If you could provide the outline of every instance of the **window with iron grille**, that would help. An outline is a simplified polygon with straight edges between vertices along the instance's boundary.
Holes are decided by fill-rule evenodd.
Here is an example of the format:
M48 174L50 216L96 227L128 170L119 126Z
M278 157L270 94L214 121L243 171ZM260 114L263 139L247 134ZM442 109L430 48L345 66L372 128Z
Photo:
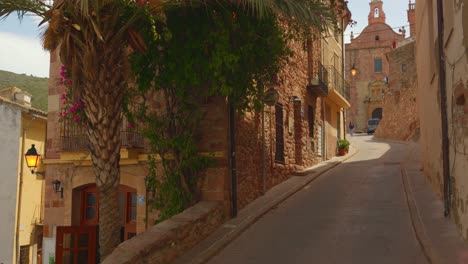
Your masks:
M308 120L309 132L309 136L313 138L314 136L314 110L312 106L310 105L308 105Z
M275 117L276 125L275 123L276 129L276 144L275 161L283 163L285 161L284 154L284 136L283 115L283 109L282 105L277 104L275 107Z

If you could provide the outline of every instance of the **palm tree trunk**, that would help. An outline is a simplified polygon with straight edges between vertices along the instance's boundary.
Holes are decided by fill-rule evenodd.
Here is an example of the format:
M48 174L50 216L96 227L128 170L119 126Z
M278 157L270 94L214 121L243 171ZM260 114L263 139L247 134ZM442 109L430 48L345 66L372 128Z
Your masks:
M112 45L96 42L93 47L85 48L81 54L84 68L83 74L86 81L83 85L82 97L84 102L86 115L88 119L87 130L90 142L89 146L99 194L99 248L101 261L120 243L120 232L121 222L118 199L119 194L120 174L119 166L121 142L120 138L122 122L122 104L128 67L126 62L127 54L123 45Z

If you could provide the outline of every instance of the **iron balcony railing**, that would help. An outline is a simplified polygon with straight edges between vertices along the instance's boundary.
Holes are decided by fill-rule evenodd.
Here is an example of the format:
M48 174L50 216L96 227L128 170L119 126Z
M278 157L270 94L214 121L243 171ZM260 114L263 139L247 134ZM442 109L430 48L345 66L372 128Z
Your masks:
M333 66L327 66L328 74L328 81L327 81L329 89L333 89L339 93L341 95L347 100L349 100L350 96L350 85L346 82L345 81L341 73Z
M308 90L313 94L319 96L327 96L328 94L328 84L329 74L327 69L319 62L314 65L311 65L309 80Z
M89 141L86 133L86 129L82 124L78 123L73 120L69 119L63 119L60 124L60 150L67 151L77 151L88 150ZM124 116L121 129L121 144L122 148L144 148L144 141L143 137L139 132L139 127L138 123L130 122L127 117ZM128 106L130 111L139 111L141 106L135 102Z
M78 123L73 120L69 119L62 119L60 125L60 135L61 143L60 150L71 151L88 150L88 139L85 128L82 124ZM63 112L66 109L62 109Z

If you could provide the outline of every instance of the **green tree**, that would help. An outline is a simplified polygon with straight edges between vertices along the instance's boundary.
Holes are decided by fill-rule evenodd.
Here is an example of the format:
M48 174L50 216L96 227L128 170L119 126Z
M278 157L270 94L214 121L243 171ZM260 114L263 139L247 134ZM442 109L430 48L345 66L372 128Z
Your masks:
M86 118L86 126L91 156L100 198L99 209L99 242L101 259L105 258L119 244L119 222L118 189L120 178L119 164L121 143L120 138L120 129L122 122L122 103L127 90L127 84L129 72L128 53L129 46L136 50L144 50L146 46L138 31L143 26L141 18L145 17L149 11L155 13L161 12L163 4L179 5L206 4L218 4L224 1L178 1L174 0L150 1L147 5L145 0L55 0L53 4L45 0L0 0L0 19L16 13L20 19L29 12L43 18L48 24L43 36L43 47L51 51L58 49L61 61L71 72L75 99L83 101ZM307 30L310 26L321 31L334 23L335 15L318 0L225 0L248 10L253 15L264 16L271 12L278 12L289 22Z

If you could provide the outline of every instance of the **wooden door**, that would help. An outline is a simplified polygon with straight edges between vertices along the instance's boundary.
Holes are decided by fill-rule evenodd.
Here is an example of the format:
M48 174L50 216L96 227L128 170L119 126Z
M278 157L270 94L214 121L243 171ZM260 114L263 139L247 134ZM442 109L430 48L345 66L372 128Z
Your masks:
M85 188L81 191L81 200L80 225L85 226L89 226L98 225L98 211L99 199L96 185L92 185Z
M121 222L121 241L129 239L136 235L137 201L137 197L136 190L127 186L121 185L119 188L119 203ZM98 211L99 205L99 197L96 185L91 185L81 189L81 196L80 223L83 226L96 226L99 222L99 215Z
M121 216L122 226L122 233L121 240L123 241L131 238L136 235L137 204L137 195L134 189L130 188L126 186L120 186L119 195L119 204Z
M92 264L96 263L96 242L97 238L96 233L97 226L57 226L56 247L56 264L80 264L85 263Z

